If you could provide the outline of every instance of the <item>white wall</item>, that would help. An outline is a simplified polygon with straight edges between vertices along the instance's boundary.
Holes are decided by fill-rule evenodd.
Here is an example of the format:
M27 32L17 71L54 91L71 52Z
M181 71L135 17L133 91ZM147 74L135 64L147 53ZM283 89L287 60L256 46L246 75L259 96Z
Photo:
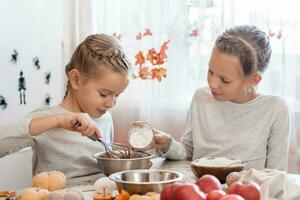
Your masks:
M59 0L1 0L0 3L0 94L6 98L8 105L6 110L0 109L0 123L14 121L30 111L44 104L45 96L49 93L52 97L52 104L56 104L62 100L64 87L63 80L63 70L61 64L61 8ZM19 76L21 69L25 75L27 91L26 89L27 105L20 105L20 101L18 87L18 82ZM15 64L10 61L13 48L19 52L19 61ZM52 79L49 85L45 84L45 74L48 70L52 73ZM40 71L36 69L32 60L37 56L39 57L41 67Z
M14 121L20 119L27 113L34 109L44 105L44 100L47 94L51 94L52 100L50 105L54 105L59 103L63 97L64 93L64 75L61 56L61 35L62 33L61 4L60 0L0 0L0 95L5 97L8 105L6 110L0 109L0 123L4 123ZM29 148L24 151L18 152L2 158L0 158L0 190L13 189L17 189L22 188L31 184L31 161L32 153ZM21 70L24 72L24 76L26 80L26 91L27 105L20 105L18 86L19 75ZM10 60L14 48L19 52L19 61L15 64ZM39 57L41 67L39 71L36 69L32 60L35 56ZM49 85L45 84L45 73L49 71L52 73L52 79ZM6 130L0 130L0 133Z
M32 182L32 167L31 160L32 154L31 147L30 149L29 147L10 155L4 157L0 159L0 191L19 189L30 187Z

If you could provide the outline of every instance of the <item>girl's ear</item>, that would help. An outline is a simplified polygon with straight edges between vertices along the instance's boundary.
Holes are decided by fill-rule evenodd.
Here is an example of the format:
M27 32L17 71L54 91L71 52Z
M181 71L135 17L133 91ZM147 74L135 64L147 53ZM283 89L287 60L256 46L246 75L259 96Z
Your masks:
M75 90L79 88L80 81L81 75L79 70L78 69L74 69L74 68L70 70L68 74L69 81L72 88L72 89L76 89Z
M252 88L253 88L259 84L259 83L262 79L261 75L258 73L254 73L256 74L251 75L249 82L249 86Z

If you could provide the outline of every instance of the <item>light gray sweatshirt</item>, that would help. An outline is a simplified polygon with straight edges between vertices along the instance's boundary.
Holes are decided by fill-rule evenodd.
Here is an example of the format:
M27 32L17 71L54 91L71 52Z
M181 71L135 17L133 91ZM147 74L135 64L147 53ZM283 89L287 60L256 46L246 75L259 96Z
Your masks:
M216 101L208 88L197 89L194 95L190 108L185 134L181 138L181 143L173 140L169 148L165 153L166 157L172 159L195 159L203 157L223 156L245 160L267 156L267 159L247 163L245 168L254 168L258 169L265 168L276 168L282 170L287 170L288 160L288 149L290 137L290 117L287 103L280 97L264 95L259 95L254 99L248 102L241 104Z
M67 177L67 182L68 186L94 183L96 179L103 176L95 158L92 157L96 153L104 150L103 146L98 142L83 136L79 133L58 128L47 131L38 136L34 137L29 135L29 123L33 117L44 116L52 114L65 113L70 112L59 106L52 107L43 107L34 111L27 116L26 119L11 124L1 125L0 128L0 157L1 157L26 147L32 146L33 156L32 160L33 166L33 174L45 171L58 170L63 172ZM103 140L108 143L113 142L113 124L111 115L107 113L97 119L93 119L101 132Z

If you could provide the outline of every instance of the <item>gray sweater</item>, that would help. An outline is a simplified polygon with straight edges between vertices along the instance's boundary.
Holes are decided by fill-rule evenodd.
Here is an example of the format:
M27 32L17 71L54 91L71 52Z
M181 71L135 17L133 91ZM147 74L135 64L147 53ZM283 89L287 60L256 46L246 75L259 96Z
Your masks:
M93 141L87 137L82 136L81 134L63 129L53 129L45 132L38 136L34 137L30 136L28 126L32 117L44 116L52 114L67 113L68 111L59 106L55 106L53 107L43 107L34 111L27 116L26 119L15 123L0 126L0 157L4 156L10 153L14 152L23 148L31 146L33 151L33 156L32 160L33 166L33 174L45 171L58 170L63 172L67 177L67 184L70 186L80 184L94 183L97 178L103 176L95 158L93 158L93 154L105 150L99 142ZM100 130L104 141L110 144L113 140L113 124L111 115L107 113L97 119L94 119Z
M288 149L290 137L290 118L287 104L282 98L274 96L262 95L261 94L251 101L241 104L229 102L220 102L215 100L208 88L197 89L194 95L190 108L187 125L185 133L181 138L181 143L173 140L169 148L165 154L166 157L172 159L195 159L203 157L220 156L235 158L245 160L267 156L268 159L247 163L246 168L254 168L258 169L265 168L276 168L282 170L287 170L288 160Z

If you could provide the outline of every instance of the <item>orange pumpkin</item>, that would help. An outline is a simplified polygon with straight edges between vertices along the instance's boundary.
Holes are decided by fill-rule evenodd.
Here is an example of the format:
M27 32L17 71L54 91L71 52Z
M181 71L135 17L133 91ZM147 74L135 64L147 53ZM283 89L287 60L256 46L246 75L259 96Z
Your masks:
M22 192L20 200L46 200L46 196L48 195L49 191L45 189L38 188L32 187L33 188L28 188L26 189Z
M66 177L62 172L58 171L52 171L48 172L42 172L34 176L32 180L32 186L34 187L38 187L46 189L50 191L52 191L62 189L65 187L66 181Z
M74 189L66 189L62 190L57 190L49 193L47 196L46 200L84 200L84 198L82 192L78 190Z
M118 193L121 193L119 194L115 197L115 200L129 200L130 196L128 192L124 190L120 190L122 191Z

